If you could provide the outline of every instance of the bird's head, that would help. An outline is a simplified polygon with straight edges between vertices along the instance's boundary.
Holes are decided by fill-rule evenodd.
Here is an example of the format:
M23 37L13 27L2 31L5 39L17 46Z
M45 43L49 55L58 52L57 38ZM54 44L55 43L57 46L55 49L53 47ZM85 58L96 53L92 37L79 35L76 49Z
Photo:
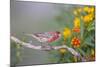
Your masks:
M58 34L60 34L60 32L58 31L55 32Z
M58 31L56 31L56 35L57 33L60 37L61 35L62 34Z

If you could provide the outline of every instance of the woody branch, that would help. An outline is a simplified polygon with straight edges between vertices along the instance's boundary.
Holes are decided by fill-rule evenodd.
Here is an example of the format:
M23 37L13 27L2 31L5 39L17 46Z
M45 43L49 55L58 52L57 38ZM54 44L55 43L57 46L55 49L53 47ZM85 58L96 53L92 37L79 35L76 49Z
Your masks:
M69 52L71 52L74 56L76 56L76 57L81 57L80 53L77 52L77 51L74 50L73 48L71 48L65 45L62 45L62 46L51 46L51 48L50 47L43 48L41 45L36 46L36 45L24 42L14 36L11 36L11 40L17 43L19 43L17 45L21 45L28 48L31 48L31 49L42 50L46 51L47 50L49 51L49 50L58 50L58 49L64 48L67 49ZM51 48L53 48L51 49ZM81 59L82 59L82 58Z

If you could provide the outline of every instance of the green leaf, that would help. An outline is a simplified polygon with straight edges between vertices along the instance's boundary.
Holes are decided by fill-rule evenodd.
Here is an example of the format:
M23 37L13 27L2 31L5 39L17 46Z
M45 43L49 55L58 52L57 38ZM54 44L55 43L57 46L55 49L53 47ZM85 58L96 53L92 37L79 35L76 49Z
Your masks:
M84 33L84 24L82 20L80 22L80 26L81 38L82 40Z
M95 23L93 22L91 22L87 28L88 31L95 30Z
M95 44L91 42L92 38L93 37L89 36L85 39L84 43L92 47L96 46L95 45Z
M93 47L95 46L93 43L89 42L86 41L85 43L90 46Z
M87 55L85 53L82 49L78 48L77 47L78 52L84 56Z

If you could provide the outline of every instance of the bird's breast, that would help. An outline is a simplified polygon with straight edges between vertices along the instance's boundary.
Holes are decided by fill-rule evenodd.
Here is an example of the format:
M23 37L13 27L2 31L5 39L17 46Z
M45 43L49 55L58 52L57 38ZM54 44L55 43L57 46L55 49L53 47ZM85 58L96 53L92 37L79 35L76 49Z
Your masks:
M52 42L57 40L59 37L60 36L53 36L52 38L48 39L48 42Z

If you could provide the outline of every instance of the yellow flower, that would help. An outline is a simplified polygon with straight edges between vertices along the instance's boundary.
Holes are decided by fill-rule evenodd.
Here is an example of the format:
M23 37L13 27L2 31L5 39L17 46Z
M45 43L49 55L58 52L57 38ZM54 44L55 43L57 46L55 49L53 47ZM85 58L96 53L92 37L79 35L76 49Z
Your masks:
M75 17L74 20L74 26L75 28L79 28L80 26L80 19L77 17Z
M58 52L62 53L66 53L67 50L64 48L62 48L58 50L60 51Z
M94 14L89 14L90 20L91 22L93 20L94 16Z
M87 15L83 17L83 21L85 22L89 22L90 18L88 15Z
M69 36L71 35L71 30L69 28L65 28L63 32L64 39L65 39Z
M91 13L95 11L95 7L86 7L88 6L84 7L84 11L88 13Z
M92 13L95 12L95 7L91 7L90 10Z
M84 11L88 11L88 8L90 7L86 6L84 7Z
M84 9L84 11L90 13L91 9L90 11L90 7L86 6L82 9Z
M85 22L89 22L93 20L94 16L94 14L90 13L92 14L89 14L83 17L83 21Z

